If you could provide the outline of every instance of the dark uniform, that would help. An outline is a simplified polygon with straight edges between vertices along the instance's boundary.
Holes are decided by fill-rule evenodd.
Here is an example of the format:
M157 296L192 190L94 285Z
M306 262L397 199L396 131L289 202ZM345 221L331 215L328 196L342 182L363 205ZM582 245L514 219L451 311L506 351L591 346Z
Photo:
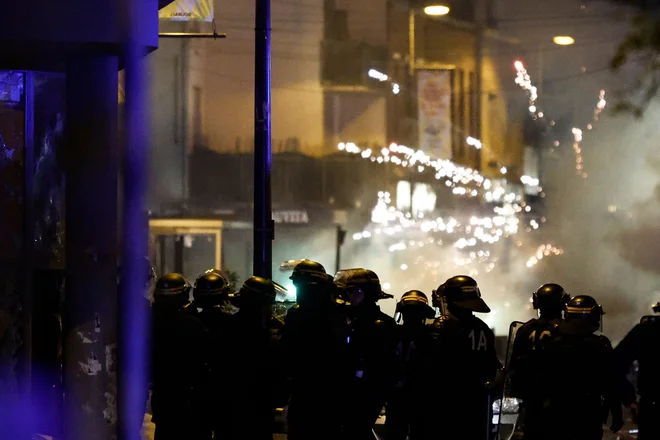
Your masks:
M344 293L350 304L350 335L348 341L349 352L347 385L348 390L343 408L343 438L352 440L373 439L373 428L387 400L390 396L400 376L397 326L393 318L383 313L377 305L377 300L392 297L383 292L377 275L369 270L360 268L339 271L335 277L335 284Z
M153 345L152 374L153 391L151 403L153 415L152 421L156 424L155 440L165 440L196 439L199 435L198 429L200 425L199 411L195 397L207 377L205 351L208 346L206 332L200 320L181 309L189 302L189 294L191 287L185 278L179 274L168 274L158 280L154 294L153 317Z
M219 271L209 270L196 280L193 292L194 301L193 306L194 310L201 309L198 316L209 334L209 346L205 349L209 363L210 373L208 383L200 389L199 404L202 412L201 421L200 437L206 439L212 439L215 432L215 438L226 438L226 431L229 425L228 418L230 414L230 399L226 392L225 385L229 377L227 367L231 363L227 361L231 355L227 350L228 336L232 315L227 310L227 304L229 300L229 283Z
M622 425L621 403L616 383L612 374L613 350L609 340L604 336L594 334L600 327L602 309L591 296L577 296L569 301L566 307L565 322L559 324L551 338L544 342L544 366L539 366L537 385L528 399L540 407L534 410L535 422L525 433L525 438L538 439L594 440L603 438L602 425L607 419L608 414L612 413L612 430L617 431Z
M285 351L287 368L291 381L291 394L288 412L288 439L293 440L336 440L341 433L340 410L346 401L345 389L346 379L348 326L342 305L335 299L336 289L331 277L319 263L305 260L295 266L291 279L296 287L297 304L290 309L286 317L282 340Z
M232 318L229 333L227 349L231 356L224 360L227 364L226 370L228 375L224 378L226 393L231 399L231 411L229 417L229 436L219 438L230 438L234 440L264 440L273 438L274 409L280 404L281 399L276 394L276 384L280 383L283 372L283 364L279 350L279 333L282 323L272 318L272 309L275 299L275 287L271 281L260 277L251 277L232 298L233 304L240 309Z
M630 369L634 361L638 362L639 367L637 381L637 391L640 396L638 421L639 427L639 440L660 439L660 382L660 351L657 347L660 339L660 320L660 316L649 316L631 330L615 349L615 359L618 377L623 380ZM624 392L629 396L624 403L628 405L634 403L634 396ZM655 313L660 313L660 302L652 307Z
M549 341L556 332L559 325L562 321L563 311L571 296L558 284L544 284L533 293L532 300L534 309L538 311L540 317L531 320L524 324L518 331L515 336L509 369L510 389L511 395L520 398L522 402L522 421L519 421L519 425L524 425L527 433L533 432L539 429L544 430L539 418L543 403L534 402L534 391L544 379L545 368L547 364L544 359L544 342Z
M468 276L456 276L448 280L433 293L434 305L441 308L443 314L435 320L427 337L413 343L410 355L412 374L409 380L418 405L414 410L420 419L414 421L415 432L411 432L411 440L446 438L484 439L490 431L490 394L494 391L486 384L493 383L502 367L495 352L494 333L482 320L473 316L472 312L489 313L490 309L482 299L476 281ZM433 386L427 382L431 373Z
M405 293L397 304L395 318L403 320L403 324L398 327L399 332L400 365L404 375L395 388L387 403L386 423L387 440L406 440L410 432L416 429L410 426L414 416L412 409L415 403L407 382L408 353L413 342L424 337L428 329L425 320L435 317L435 310L429 306L428 298L423 292L414 290Z

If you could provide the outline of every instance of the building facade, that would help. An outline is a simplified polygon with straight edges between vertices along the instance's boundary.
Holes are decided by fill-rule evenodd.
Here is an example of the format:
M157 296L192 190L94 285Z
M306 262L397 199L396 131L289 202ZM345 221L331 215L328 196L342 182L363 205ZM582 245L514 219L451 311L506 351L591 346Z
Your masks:
M423 71L446 71L450 78L451 96L447 124L450 128L451 155L442 158L477 170L487 177L508 179L518 186L523 170L523 123L528 115L526 95L515 87L513 63L518 53L517 41L497 32L492 8L482 1L455 7L452 17L439 20L426 17L416 2L379 0L348 1L340 0L272 0L273 55L272 111L273 135L273 209L277 222L274 258L311 257L303 242L314 242L314 234L327 235L329 267L334 262L334 233L336 212L346 212L353 229L359 230L376 202L378 190L389 189L394 195L398 180L425 180L405 170L388 167L387 174L337 149L342 141L377 150L394 142L420 149L417 74ZM223 263L244 278L251 274L251 232L254 60L253 5L229 1L217 7L216 29L229 34L227 40L199 40L161 44L161 50L152 55L153 95L156 104L154 136L162 140L162 149L154 152L151 207L153 217L222 217ZM435 190L444 207L453 206L444 196L445 188ZM468 137L480 140L484 148L478 150L467 143ZM189 263L191 273L203 268L196 263ZM169 255L168 262L183 260ZM509 170L506 177L500 171L504 166ZM177 143L177 132L184 144Z

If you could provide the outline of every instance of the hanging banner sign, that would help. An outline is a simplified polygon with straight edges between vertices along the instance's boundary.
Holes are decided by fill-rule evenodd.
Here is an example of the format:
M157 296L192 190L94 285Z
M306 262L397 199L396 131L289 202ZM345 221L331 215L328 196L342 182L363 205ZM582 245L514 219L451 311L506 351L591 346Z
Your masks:
M176 0L159 10L159 19L173 21L197 21L212 22L214 17L213 0Z
M451 136L452 132L451 109L451 83L450 70L431 70L429 71L418 71L417 80L419 149L433 157L448 160L452 159Z

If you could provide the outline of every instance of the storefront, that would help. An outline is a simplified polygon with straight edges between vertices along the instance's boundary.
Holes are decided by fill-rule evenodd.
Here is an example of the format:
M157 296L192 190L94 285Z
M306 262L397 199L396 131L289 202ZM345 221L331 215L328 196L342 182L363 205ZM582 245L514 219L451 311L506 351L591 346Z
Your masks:
M116 408L105 399L116 386L115 345L117 341L117 285L121 238L121 155L117 96L119 70L125 63L129 40L145 54L158 46L158 0L127 3L119 0L89 0L83 8L77 0L52 2L37 0L11 3L11 13L0 16L0 242L2 250L0 276L0 402L35 401L34 414L16 403L14 415L3 406L0 429L9 439L18 428L40 433L61 436L65 428L62 420L76 420L66 428L66 439L83 439L92 431L101 440L116 435ZM62 403L62 355L65 366L67 406ZM141 14L127 13L138 2Z

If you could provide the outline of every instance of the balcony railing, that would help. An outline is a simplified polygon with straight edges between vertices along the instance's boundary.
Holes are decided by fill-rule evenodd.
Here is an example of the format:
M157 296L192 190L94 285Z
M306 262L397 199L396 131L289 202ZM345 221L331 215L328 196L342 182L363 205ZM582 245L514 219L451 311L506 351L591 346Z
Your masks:
M395 197L398 182L403 180L431 184L436 194L436 206L449 212L459 205L464 208L472 206L476 212L483 208L477 198L457 198L443 182L435 179L433 173L419 173L415 168L406 169L390 164L380 164L363 160L359 157L340 153L320 158L313 158L297 153L273 154L271 187L274 206L331 208L337 210L364 209L368 211L373 207L379 191L388 191ZM249 206L253 198L253 156L249 154L222 154L201 148L195 150L191 158L190 171L191 200L196 206L211 209L229 208L233 206Z

